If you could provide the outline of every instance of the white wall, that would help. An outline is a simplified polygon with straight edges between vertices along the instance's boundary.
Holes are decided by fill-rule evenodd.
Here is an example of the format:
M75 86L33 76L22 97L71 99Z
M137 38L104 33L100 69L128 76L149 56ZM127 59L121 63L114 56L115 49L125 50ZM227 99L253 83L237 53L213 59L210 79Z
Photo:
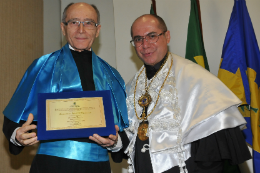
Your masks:
M60 49L61 47L61 34L60 23L61 19L60 14L60 9L61 7L60 0L43 0L43 8L44 12L43 19L44 23L43 27L44 31L43 37L44 43L43 53L46 54L47 54Z

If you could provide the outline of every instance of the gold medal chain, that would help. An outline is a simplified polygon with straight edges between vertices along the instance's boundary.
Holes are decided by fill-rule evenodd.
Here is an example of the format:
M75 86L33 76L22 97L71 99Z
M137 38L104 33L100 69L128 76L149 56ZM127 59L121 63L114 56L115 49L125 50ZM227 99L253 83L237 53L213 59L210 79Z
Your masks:
M159 99L160 93L165 83L167 78L168 78L171 68L173 64L173 60L171 60L171 64L169 70L167 74L159 91L157 99L155 104L151 112L146 116L139 117L136 110L135 98L137 85L139 77L143 71L145 67L143 67L143 68L139 74L136 80L135 88L134 93L134 105L136 117L140 120L145 121L143 120L147 120L147 118L151 115L155 108L157 104ZM157 74L159 72L166 62L168 58L167 58L164 63L161 67L157 72L152 80L149 85L150 86L150 85ZM147 87L147 86L147 82L145 81L146 82L146 86L145 87L147 88L146 91L147 93L149 88L149 87ZM143 112L144 114L145 109L144 107ZM146 79L147 81L147 77L146 75Z

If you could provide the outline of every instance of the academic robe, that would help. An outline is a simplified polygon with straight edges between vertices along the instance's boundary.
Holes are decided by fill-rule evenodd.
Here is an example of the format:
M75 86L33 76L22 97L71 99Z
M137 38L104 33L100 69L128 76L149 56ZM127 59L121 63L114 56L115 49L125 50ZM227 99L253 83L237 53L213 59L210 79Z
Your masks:
M26 120L30 112L34 114L34 121L37 120L37 99L35 95L39 92L64 92L77 91L100 90L106 89L111 90L114 119L115 123L119 126L121 131L128 126L127 116L125 103L121 100L125 100L124 81L116 70L94 54L94 52L84 51L80 53L69 49L69 45L67 43L62 49L50 54L44 56L38 59L29 67L7 107L4 112L5 118L3 130L8 140L9 140L15 128L21 126ZM38 153L35 157L32 164L30 172L98 172L111 172L109 163L108 156L101 156L106 159L101 161L95 160L82 160L76 156L60 157L59 153L50 153L43 151L43 154L38 148ZM40 143L40 147L46 144L56 142L68 142L75 144L90 144L102 152L107 149L98 146L92 141L87 138L75 139L55 141L45 141ZM16 146L9 141L9 149L12 154L18 154L22 151L23 147ZM72 149L66 147L63 149ZM37 125L37 121L33 122ZM61 144L59 147L63 147ZM12 108L17 107L17 109Z
M130 165L129 169L135 171L135 173L153 173L151 172L176 173L181 172L185 170L191 173L197 172L201 173L205 172L218 173L223 171L224 160L228 160L232 164L239 164L251 158L251 157L240 128L244 126L245 122L235 107L240 101L214 76L199 66L179 56L170 53L166 63L155 77L154 82L152 79L163 63L165 58L153 67L145 64L146 76L144 71L142 72L143 67L127 85L127 102L130 126L125 130L131 141L123 145L129 145L125 151L130 157L128 161ZM142 109L138 104L137 100L145 91L144 82L147 74L149 91L152 97L152 102L145 112L149 114L154 109L154 111L148 118L149 127L147 133L148 139L143 142L136 135L139 122L136 117L136 113L141 116ZM161 93L159 94L163 81L167 77L168 77ZM145 147L149 149L144 152L140 151ZM154 107L158 96L160 97L155 108ZM223 111L227 108L233 111ZM133 99L136 99L135 108ZM134 98L134 92L136 92L136 98ZM179 129L182 133L176 133ZM137 78L140 73L139 80Z

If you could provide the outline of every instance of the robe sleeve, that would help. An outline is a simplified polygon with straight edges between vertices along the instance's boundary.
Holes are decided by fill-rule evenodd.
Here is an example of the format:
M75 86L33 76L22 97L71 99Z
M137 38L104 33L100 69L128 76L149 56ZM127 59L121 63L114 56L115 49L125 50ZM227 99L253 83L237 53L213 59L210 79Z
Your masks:
M191 157L185 161L188 172L197 173L209 173L229 172L225 170L228 169L233 171L230 171L236 173L240 172L236 164L240 164L249 159L251 159L251 155L247 146L243 135L239 127L234 127L236 128L225 129L217 132L209 136L191 143ZM176 166L162 173L171 173L180 172L179 168L180 167ZM226 161L230 162L228 165ZM234 165L233 167L229 165Z
M21 127L24 122L20 121L20 123L19 124L14 122L10 120L6 117L4 117L3 132L5 135L9 143L9 150L11 154L17 155L22 151L24 147L22 146L17 146L13 144L10 140L11 137L14 131L17 127Z
M205 173L209 172L214 173L221 172L227 168L231 168L230 164L231 165L235 165L240 164L247 160L251 159L251 155L247 146L243 135L239 127L234 127L236 128L225 129L215 133L205 138L195 141L191 143L191 157L185 162L189 172L194 172ZM232 169L240 172L238 167L234 166ZM227 164L226 160L230 163ZM223 165L230 165L226 166Z
M111 156L114 162L118 163L122 162L123 159L127 159L128 157L124 152L129 143L129 140L124 130L123 132L119 132L119 134L121 138L123 146L122 149L117 152L111 152Z
M235 164L239 164L249 159L251 159L251 155L247 146L243 135L239 127L235 127L237 128L233 128L222 130L211 135L205 138L199 140L192 143L192 151L196 150L195 162L196 161L220 161L224 159L229 160L230 164L234 165Z

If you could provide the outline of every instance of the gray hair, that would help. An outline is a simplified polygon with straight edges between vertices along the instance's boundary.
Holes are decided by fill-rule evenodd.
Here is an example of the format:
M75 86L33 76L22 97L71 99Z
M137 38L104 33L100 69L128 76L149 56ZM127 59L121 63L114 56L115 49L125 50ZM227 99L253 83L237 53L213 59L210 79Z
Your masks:
M100 24L100 13L96 6L93 4L90 5L95 9L97 16L97 23Z
M74 4L75 3L69 3L65 8L63 12L62 19L62 23L66 23L67 11L70 6ZM94 8L94 9L97 15L97 23L100 24L100 13L96 6L93 4L90 5Z
M69 3L65 8L63 12L62 19L62 23L66 23L67 11L70 6L74 4L75 3Z

